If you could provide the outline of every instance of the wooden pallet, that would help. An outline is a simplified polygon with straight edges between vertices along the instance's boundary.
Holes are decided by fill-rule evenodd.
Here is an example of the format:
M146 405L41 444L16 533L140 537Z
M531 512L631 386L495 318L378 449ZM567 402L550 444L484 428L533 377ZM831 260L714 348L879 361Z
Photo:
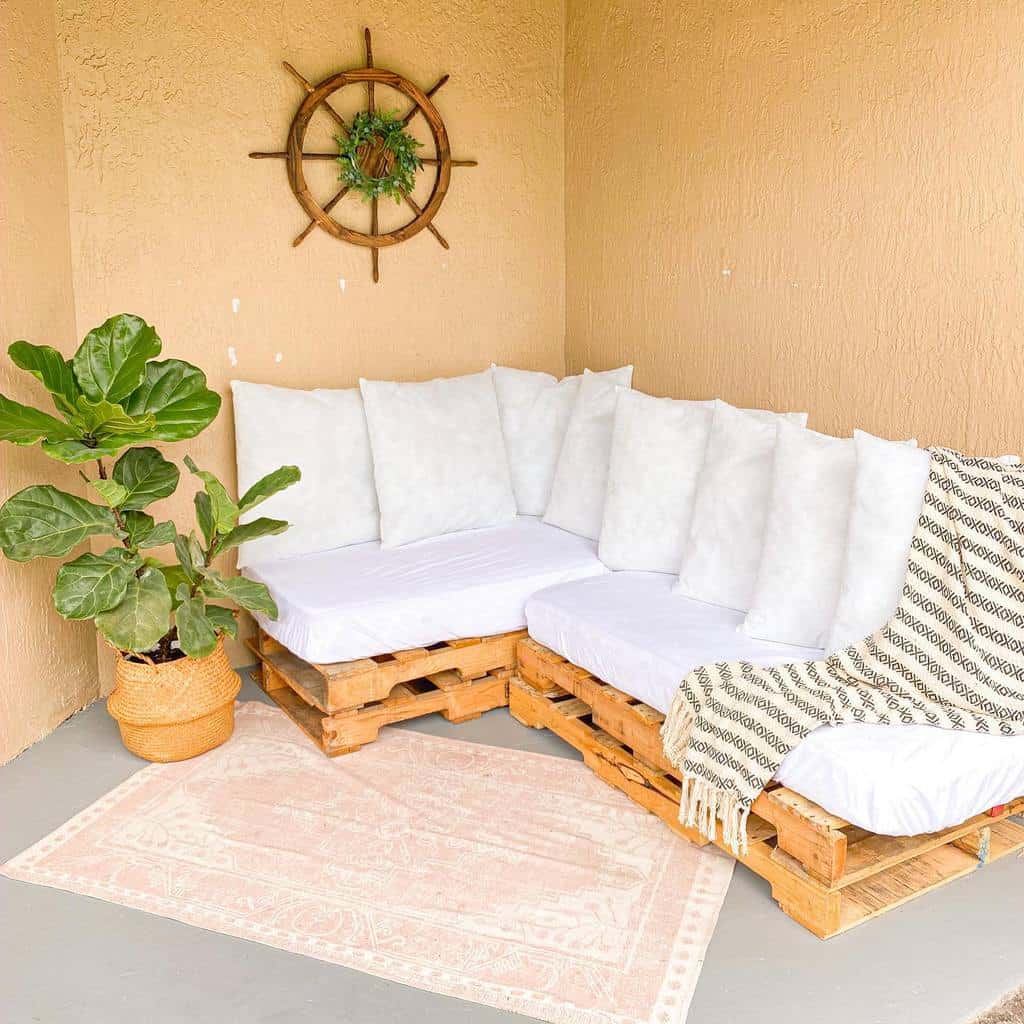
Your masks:
M382 726L440 711L451 722L461 723L508 703L508 685L514 669L516 641L525 636L525 630L483 638L469 638L347 662L319 665L303 661L261 630L249 646L259 659L256 681L329 757L350 753L375 740Z
M787 788L773 783L757 798L748 824L749 852L737 859L767 881L782 911L823 939L832 937L997 859L1024 848L1024 827L1006 819L1024 811L1024 798L939 833L907 837L880 836L858 828ZM510 688L510 713L525 726L550 729L582 753L585 763L608 783L657 816L682 837L704 846L708 841L678 822L680 787L678 775L664 756L659 732L664 715L589 674L527 637L517 644L518 670ZM731 854L718 835L716 845Z

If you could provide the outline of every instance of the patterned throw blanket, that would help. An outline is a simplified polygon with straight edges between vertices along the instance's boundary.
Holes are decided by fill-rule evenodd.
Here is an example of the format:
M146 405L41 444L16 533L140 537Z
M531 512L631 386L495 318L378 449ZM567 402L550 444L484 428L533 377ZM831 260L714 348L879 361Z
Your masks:
M862 641L821 660L765 667L739 662L700 666L684 678L662 730L665 753L682 774L681 821L712 840L720 820L723 840L737 854L747 850L746 823L752 804L790 751L817 727L850 723L925 724L943 728L1004 735L1024 735L1024 468L932 448L929 479L910 554L902 598L890 622Z

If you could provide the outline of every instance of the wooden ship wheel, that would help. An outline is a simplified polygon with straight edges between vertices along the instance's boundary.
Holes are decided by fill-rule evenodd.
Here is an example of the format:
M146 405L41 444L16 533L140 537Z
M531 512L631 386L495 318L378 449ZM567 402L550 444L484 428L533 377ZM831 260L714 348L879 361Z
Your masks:
M431 99L451 77L445 73L430 89L424 91L400 74L374 66L370 29L364 29L366 66L334 74L314 85L285 60L283 67L300 83L306 94L293 118L284 151L248 153L251 159L285 159L290 187L309 220L306 226L293 240L292 245L299 246L317 226L336 239L371 249L373 281L379 282L379 254L381 249L405 242L426 228L444 249L450 246L433 222L449 188L452 168L477 166L476 160L453 160L444 121ZM306 152L303 148L311 118L321 108L334 122L344 138L349 138L351 127L330 102L332 95L350 85L365 85L368 113L376 112L375 85L388 86L412 102L400 123L403 128L419 115L426 121L433 141L433 155L419 158L419 165L433 169L434 178L428 200L421 206L404 190L401 199L413 217L396 229L381 232L379 222L379 199L370 200L370 222L368 232L349 227L332 216L332 212L351 190L349 184L342 187L322 205L310 191L304 170L304 161L339 160L339 152ZM362 173L373 180L390 174L394 157L378 136L358 147L358 161Z

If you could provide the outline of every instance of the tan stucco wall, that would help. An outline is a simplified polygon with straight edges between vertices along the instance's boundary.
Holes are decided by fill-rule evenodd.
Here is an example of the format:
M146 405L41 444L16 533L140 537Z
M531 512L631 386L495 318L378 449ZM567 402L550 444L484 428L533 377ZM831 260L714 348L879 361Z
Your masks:
M845 432L853 426L986 452L1024 448L1019 385L1024 362L1024 4L1002 0L881 3L810 0L663 3L659 0L569 0L567 56L567 361L570 370L635 362L635 385L654 392L810 410L812 427Z
M68 223L67 189L53 16L48 5L25 0L0 0L0 199L0 336L5 350L8 342L21 337L65 346L75 337ZM21 566L0 558L0 763L6 761L98 695L92 630L87 624L67 624L53 612L50 596L56 564L52 559ZM48 481L76 491L75 473L36 451L0 445L0 478L4 496L36 482ZM13 367L5 357L0 358L0 392L22 402L47 401L44 393L30 377Z

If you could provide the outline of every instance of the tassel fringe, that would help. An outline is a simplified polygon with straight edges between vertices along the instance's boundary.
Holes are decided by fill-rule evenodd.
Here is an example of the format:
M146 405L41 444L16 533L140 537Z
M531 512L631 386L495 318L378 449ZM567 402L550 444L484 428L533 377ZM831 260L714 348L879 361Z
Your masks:
M715 786L707 781L685 774L683 767L697 716L680 690L675 695L671 709L662 727L661 736L665 754L670 763L681 772L681 795L679 819L684 826L695 829L705 838L713 842L718 838L718 827L721 823L721 840L738 857L748 852L747 824L751 808L742 806L738 794Z
M661 736L664 752L670 763L680 770L686 756L696 718L696 713L689 704L681 688L676 693L668 715L661 729Z
M703 837L713 842L718 839L718 830L721 825L721 842L728 847L734 855L741 856L748 852L747 824L750 812L750 808L742 806L738 794L721 789L702 779L688 776L682 779L679 821L687 827L696 829Z

